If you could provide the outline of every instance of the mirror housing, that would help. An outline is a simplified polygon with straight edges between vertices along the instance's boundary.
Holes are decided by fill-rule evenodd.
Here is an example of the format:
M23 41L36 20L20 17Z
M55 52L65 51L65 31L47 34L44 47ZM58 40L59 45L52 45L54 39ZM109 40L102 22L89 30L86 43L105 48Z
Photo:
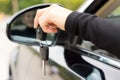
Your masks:
M28 23L29 22L25 21L26 18L22 17L27 13L31 15L31 14L35 14L31 16L34 16L35 18L35 16L37 9L41 9L47 7L48 7L52 4L38 4L40 5L35 5L24 9L20 11L15 14L9 19L7 23L7 27L6 32L7 32L7 36L11 41L22 44L28 45L32 45L41 46L39 45L46 46L51 46L56 44L56 42L58 35L59 32L57 33L50 34L44 33L44 35L42 29L40 29L41 32L40 33L36 31L39 31L37 30L36 30L33 28L33 24L32 25L32 28L28 27L28 26L29 25L32 23L35 23L34 22L34 17L32 21L31 23L30 21L30 19L27 19L29 20L30 24L29 24ZM44 38L44 40L38 39L37 37L39 36L37 35L45 37ZM26 23L22 24L24 23L23 22L27 22L27 26L26 28ZM29 16L28 14L27 16Z

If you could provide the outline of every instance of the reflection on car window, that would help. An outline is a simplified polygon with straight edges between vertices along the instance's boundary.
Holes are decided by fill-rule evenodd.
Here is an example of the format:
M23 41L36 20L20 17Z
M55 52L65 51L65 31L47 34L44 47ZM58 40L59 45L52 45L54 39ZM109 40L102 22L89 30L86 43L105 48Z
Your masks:
M27 38L27 37L31 38L35 38L36 36L36 31L33 27L34 23L33 25L34 19L34 17L36 13L36 10L33 10L26 12L18 17L17 17L15 21L13 21L11 29L11 34L14 35L19 36L23 36Z
M101 49L97 47L92 43L88 41L86 41L84 40L81 46L86 49L95 53L98 54L105 56L105 55L116 58L117 57L113 55L113 54Z

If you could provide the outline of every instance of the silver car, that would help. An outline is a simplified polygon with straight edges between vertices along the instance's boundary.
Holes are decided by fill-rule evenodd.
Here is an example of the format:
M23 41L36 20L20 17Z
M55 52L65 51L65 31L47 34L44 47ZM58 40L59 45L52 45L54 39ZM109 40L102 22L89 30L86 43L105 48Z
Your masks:
M118 80L120 77L120 59L116 56L113 54L107 52L98 48L91 43L87 41L83 41L82 39L77 36L68 35L67 33L63 31L59 31L59 33L55 34L46 34L42 37L46 36L46 38L43 38L43 41L40 40L41 35L37 34L37 31L33 29L31 30L33 34L29 34L29 32L25 30L28 26L26 28L25 22L24 24L22 23L24 18L23 17L25 14L31 12L30 14L35 14L36 10L42 8L49 6L49 4L40 4L42 5L38 5L32 6L21 11L16 14L8 21L7 26L7 35L10 40L17 43L21 44L15 49L14 53L12 53L10 60L10 65L9 69L10 73L10 78L13 80ZM108 19L115 22L119 21L120 23L120 0L85 0L85 2L78 9L79 12L84 12L94 14L100 17ZM42 52L45 53L50 53L44 56L47 56L48 61L44 60L46 61L41 60L41 56L45 55L41 53L41 45L43 46L47 46L49 50L49 52ZM43 35L45 33L39 33ZM36 39L36 35L38 35L37 37ZM48 58L49 55L49 60Z

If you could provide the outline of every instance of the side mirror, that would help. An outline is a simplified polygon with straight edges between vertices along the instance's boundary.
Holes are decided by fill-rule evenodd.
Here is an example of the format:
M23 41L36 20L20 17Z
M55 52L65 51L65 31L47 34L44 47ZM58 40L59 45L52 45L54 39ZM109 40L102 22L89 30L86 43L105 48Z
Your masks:
M38 5L34 5L36 6L29 7L19 12L12 16L8 22L7 23L7 35L8 37L11 41L23 44L30 45L36 45L41 46L39 45L53 46L51 45L55 44L58 34L59 33L48 34L44 33L44 35L41 29L37 30L36 31L33 27L34 23L34 18L37 10L40 9L50 6L50 4L40 4ZM35 38L39 36L37 35L45 37L44 38L44 40L39 39ZM41 32L38 32L39 31Z

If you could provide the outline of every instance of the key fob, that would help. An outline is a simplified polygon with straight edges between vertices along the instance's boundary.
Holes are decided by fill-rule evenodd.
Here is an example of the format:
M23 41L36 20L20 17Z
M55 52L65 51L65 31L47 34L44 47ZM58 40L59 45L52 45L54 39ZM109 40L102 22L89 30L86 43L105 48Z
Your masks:
M36 29L36 38L42 41L45 41L47 36L47 33L43 32L41 28L40 27Z

